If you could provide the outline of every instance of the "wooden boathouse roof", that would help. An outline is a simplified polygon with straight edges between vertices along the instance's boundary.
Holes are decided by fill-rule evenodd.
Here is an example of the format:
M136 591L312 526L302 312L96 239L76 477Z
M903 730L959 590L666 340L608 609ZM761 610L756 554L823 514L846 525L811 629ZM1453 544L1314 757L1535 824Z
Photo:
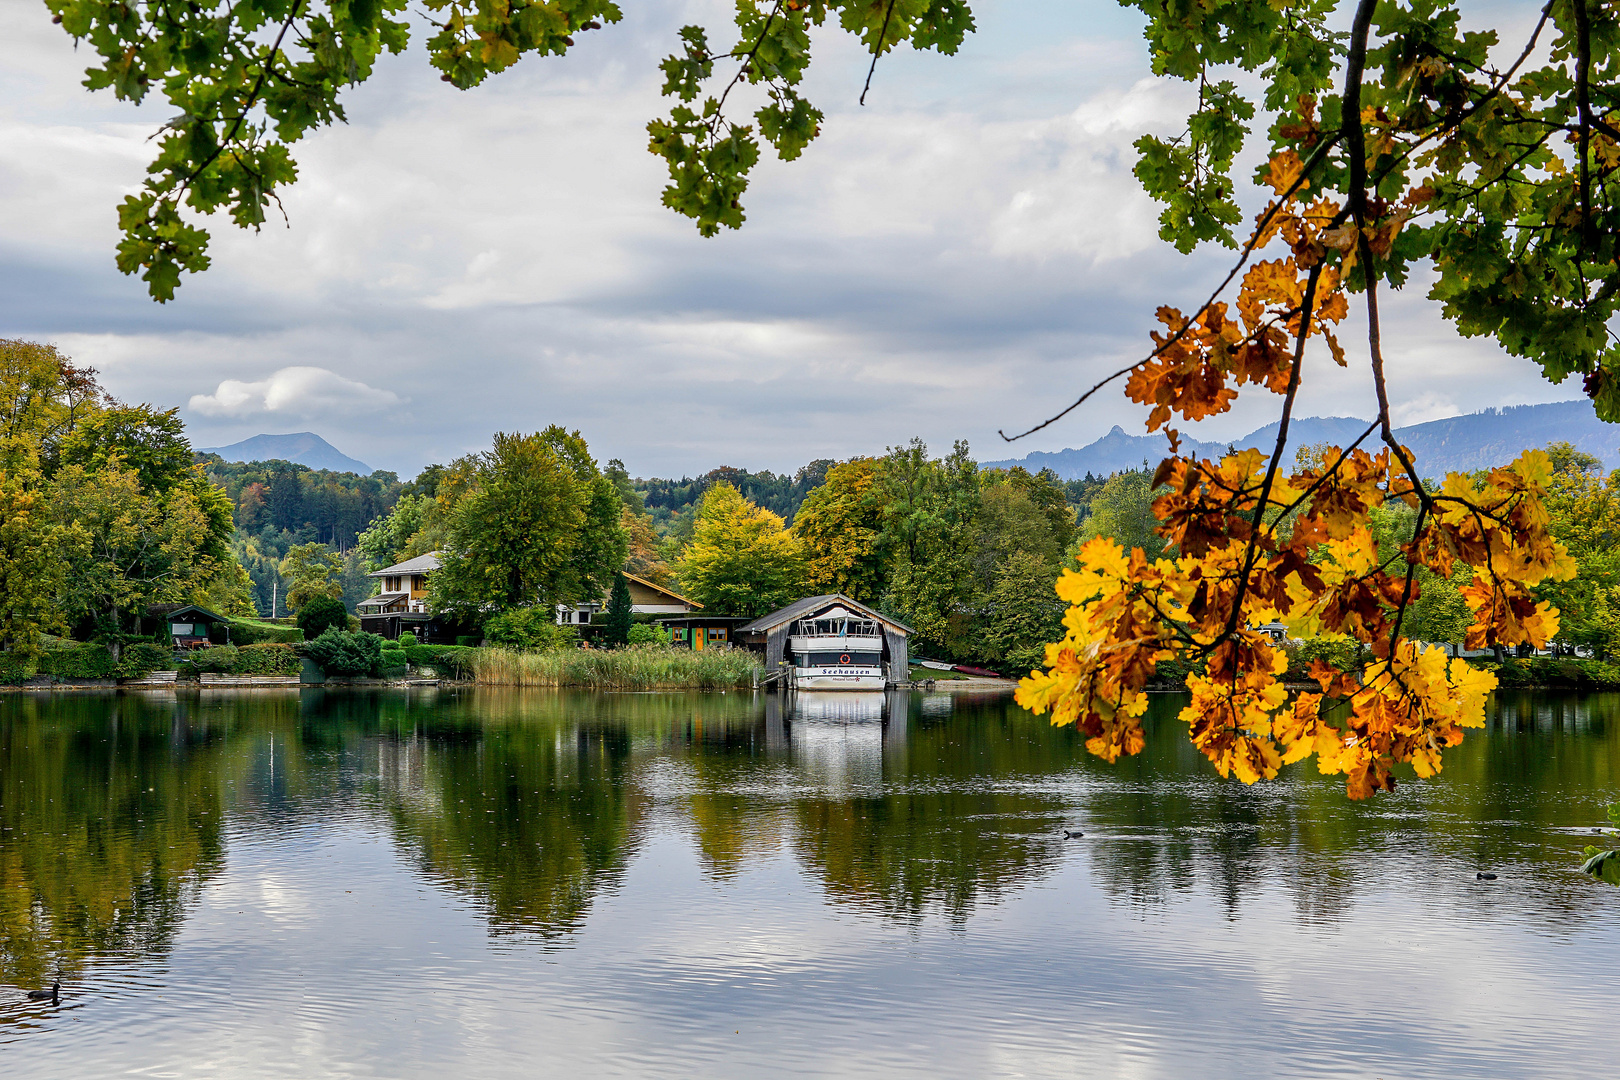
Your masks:
M812 617L825 608L840 604L848 608L851 612L876 621L902 634L908 634L912 632L910 627L840 593L835 593L804 598L738 628L738 633L759 633L768 634L797 619Z

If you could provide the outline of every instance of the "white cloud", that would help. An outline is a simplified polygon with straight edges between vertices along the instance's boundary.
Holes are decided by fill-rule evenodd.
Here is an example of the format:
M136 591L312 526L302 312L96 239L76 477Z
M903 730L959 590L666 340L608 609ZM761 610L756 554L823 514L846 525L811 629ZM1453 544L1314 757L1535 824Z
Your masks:
M1157 210L1130 174L1138 134L1178 130L1188 108L1188 88L1150 76L1137 13L1103 2L985 6L959 57L901 52L885 59L865 108L855 105L870 57L831 27L818 32L806 92L826 113L822 136L792 165L764 156L747 196L747 228L706 240L658 202L667 177L646 146L645 121L663 112L657 65L682 23L727 20L720 0L674 0L641 6L561 59L533 60L465 94L440 82L418 49L382 60L369 83L344 95L350 123L315 133L295 148L300 180L282 192L291 227L275 218L258 234L212 218L212 267L161 308L112 267L118 200L139 184L154 146L144 140L173 110L158 100L138 109L78 86L85 60L39 7L0 4L0 307L0 335L54 341L79 362L95 365L116 396L184 410L195 445L224 445L296 416L364 459L403 473L486 446L492 431L578 426L600 458L620 457L639 475L697 474L720 464L790 470L813 458L872 453L917 434L938 448L963 437L987 460L1084 444L1143 413L1116 394L1098 396L1061 423L1011 447L995 435L1043 420L1101 374L1144 354L1158 304L1193 307L1229 265L1225 250L1181 256L1155 239ZM1415 283L1386 299L1389 393L1409 407L1444 394L1461 410L1570 396L1484 340L1460 340ZM1372 414L1364 361L1345 371L1311 360L1300 414ZM1276 418L1276 398L1252 392L1198 437L1235 438ZM404 424L403 401L431 402ZM345 425L346 418L385 416L393 422ZM1365 340L1352 315L1344 340Z
M1406 426L1424 423L1428 421L1456 416L1466 411L1457 406L1450 395L1434 391L1427 391L1408 401L1394 405L1391 410L1392 418L1396 426Z
M319 367L298 366L282 368L265 379L257 381L223 380L213 394L196 394L189 399L189 408L205 416L242 418L267 414L304 418L333 417L381 412L403 404L402 399L391 391L378 389Z

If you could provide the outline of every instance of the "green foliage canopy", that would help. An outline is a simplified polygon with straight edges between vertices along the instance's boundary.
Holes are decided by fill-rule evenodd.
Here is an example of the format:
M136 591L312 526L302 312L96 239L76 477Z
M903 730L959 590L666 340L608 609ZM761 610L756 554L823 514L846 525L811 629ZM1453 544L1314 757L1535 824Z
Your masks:
M554 425L533 435L496 433L492 450L454 462L455 484L441 484L437 496L449 523L440 569L430 579L430 604L476 623L492 611L594 600L606 594L627 553L618 492L597 468L582 437Z
M699 504L692 539L676 569L684 594L716 614L761 616L798 598L804 586L805 568L802 546L777 515L747 501L730 483L718 482L709 488Z
M317 595L299 608L296 621L306 640L312 641L320 636L329 628L346 629L348 613L342 601L328 595Z

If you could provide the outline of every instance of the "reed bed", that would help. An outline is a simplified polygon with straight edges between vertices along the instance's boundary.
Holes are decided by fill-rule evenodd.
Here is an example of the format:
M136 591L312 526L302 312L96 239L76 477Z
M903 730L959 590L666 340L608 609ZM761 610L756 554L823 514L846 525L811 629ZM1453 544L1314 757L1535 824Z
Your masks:
M472 662L474 681L479 684L513 686L567 686L612 689L722 689L751 686L764 667L753 653L740 649L716 649L697 651L667 646L635 646L612 650L568 650L549 652L524 652L499 647L479 649Z

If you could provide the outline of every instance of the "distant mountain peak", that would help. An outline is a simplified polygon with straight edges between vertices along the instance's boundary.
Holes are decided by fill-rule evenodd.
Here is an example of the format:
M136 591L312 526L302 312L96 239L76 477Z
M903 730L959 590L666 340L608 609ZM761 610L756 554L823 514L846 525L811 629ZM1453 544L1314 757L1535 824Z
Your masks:
M1467 472L1507 464L1525 449L1545 447L1549 442L1566 441L1603 461L1606 468L1620 467L1620 426L1598 420L1588 399L1552 403L1512 406L1397 428L1394 435L1414 452L1421 474L1436 479L1451 471ZM1105 434L1082 448L1032 453L1021 459L981 463L982 467L999 468L1021 465L1033 473L1048 467L1064 480L1141 468L1144 458L1156 463L1168 450L1163 436L1132 436L1116 424ZM1292 421L1284 465L1292 467L1294 453L1300 446L1327 443L1345 447L1363 434L1369 422L1351 417L1303 417ZM1183 435L1181 453L1214 458L1225 454L1229 445L1235 449L1256 448L1268 453L1274 448L1279 427L1275 421L1238 440L1203 442ZM1379 445L1372 440L1362 445L1376 454Z
M354 473L364 476L374 471L368 464L343 454L320 436L312 432L283 434L261 434L224 447L198 448L197 453L216 454L228 462L245 462L283 460L304 465L312 469Z

